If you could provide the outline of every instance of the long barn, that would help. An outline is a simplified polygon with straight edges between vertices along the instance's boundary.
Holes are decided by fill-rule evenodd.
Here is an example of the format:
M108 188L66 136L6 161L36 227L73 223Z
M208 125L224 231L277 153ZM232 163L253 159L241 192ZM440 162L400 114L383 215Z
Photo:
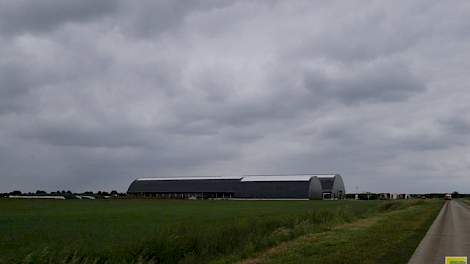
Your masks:
M160 198L191 199L226 198L255 199L342 199L345 194L345 189L342 177L338 174L301 174L299 175L254 175L227 177L178 177L156 178L139 178L132 182L127 193L131 195Z

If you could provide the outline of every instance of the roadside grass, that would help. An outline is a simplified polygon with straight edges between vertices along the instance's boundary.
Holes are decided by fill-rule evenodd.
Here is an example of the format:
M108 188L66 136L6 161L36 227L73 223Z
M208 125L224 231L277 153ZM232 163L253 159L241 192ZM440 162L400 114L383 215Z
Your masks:
M181 263L234 262L281 243L309 233L325 232L335 226L404 206L407 202L359 201L201 201L155 200L60 201L16 200L0 200L0 263L171 263Z
M379 263L383 264L396 263L407 263L409 259L439 212L443 202L439 200L428 200L426 201L417 201L407 204L396 204L392 203L381 206L384 212L368 218L338 226L327 232L309 234L290 241L285 242L264 252L260 253L257 257L245 260L240 263L247 264L276 263L336 263Z
M468 205L470 205L470 198L465 198L463 199L462 200Z

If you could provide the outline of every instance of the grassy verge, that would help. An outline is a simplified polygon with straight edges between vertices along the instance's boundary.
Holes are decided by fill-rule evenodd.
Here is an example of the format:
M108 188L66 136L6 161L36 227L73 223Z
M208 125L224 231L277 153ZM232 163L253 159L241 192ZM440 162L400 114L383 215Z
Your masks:
M407 263L412 254L436 216L442 204L438 199L431 201L415 201L407 206L391 204L387 205L386 212L369 218L338 226L329 231L315 234L310 234L282 244L260 254L255 258L245 260L243 264L268 263L353 263ZM398 206L403 208L393 208Z
M402 203L387 204L381 201L205 201L137 200L83 201L46 201L0 200L0 263L145 263L149 262L168 263L185 263L232 262L255 255L255 253L308 233L323 232L337 225L368 217L384 210L397 209Z
M462 200L468 205L470 205L470 198L465 198L463 199Z

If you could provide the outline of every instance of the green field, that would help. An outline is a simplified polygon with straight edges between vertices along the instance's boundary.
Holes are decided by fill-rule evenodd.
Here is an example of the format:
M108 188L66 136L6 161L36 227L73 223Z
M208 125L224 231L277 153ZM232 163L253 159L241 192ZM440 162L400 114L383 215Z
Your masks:
M307 235L327 233L346 223L353 223L396 212L409 212L428 208L428 217L422 221L421 229L427 228L433 213L438 211L440 203L420 201L415 202L351 201L206 201L162 200L69 200L65 201L13 200L0 199L0 263L191 263L230 263L252 258L260 253L281 243L294 241ZM414 231L408 228L407 237L418 236L406 246L411 254L423 234L423 230Z
M319 233L311 233L283 243L244 261L243 264L262 264L266 263L277 264L318 263L326 264L349 263L361 263L400 264L407 263L411 256L437 215L442 204L442 200L434 200L430 201L413 201L414 205L396 210L388 210L370 217L335 227L328 231Z

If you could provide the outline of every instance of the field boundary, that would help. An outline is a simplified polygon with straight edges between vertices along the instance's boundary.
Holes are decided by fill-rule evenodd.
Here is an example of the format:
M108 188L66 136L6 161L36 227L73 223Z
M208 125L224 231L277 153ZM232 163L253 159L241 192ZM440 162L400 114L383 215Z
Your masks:
M338 232L360 232L379 224L386 219L399 216L405 212L410 212L418 208L423 204L417 203L405 208L392 211L384 212L375 214L367 218L355 220L351 222L338 225L333 227L329 230L319 233L312 233L301 236L289 241L285 241L275 246L257 254L251 258L239 261L238 264L254 264L269 263L272 258L289 252L294 247L311 243L315 243L328 240L330 238L334 238ZM439 206L439 211L440 209L442 206ZM434 220L433 216L432 220Z
M285 241L278 245L274 247L270 248L258 255L251 259L248 259L238 262L238 264L258 264L262 260L269 256L280 254L287 251L290 245L294 243L311 242L319 241L322 237L328 237L336 231L348 229L358 229L365 228L369 227L378 222L385 217L391 215L395 214L403 210L407 210L409 208L396 211L385 213L380 213L380 215L375 215L364 219L360 219L349 223L346 223L333 227L329 230L324 232L307 234L289 241Z

